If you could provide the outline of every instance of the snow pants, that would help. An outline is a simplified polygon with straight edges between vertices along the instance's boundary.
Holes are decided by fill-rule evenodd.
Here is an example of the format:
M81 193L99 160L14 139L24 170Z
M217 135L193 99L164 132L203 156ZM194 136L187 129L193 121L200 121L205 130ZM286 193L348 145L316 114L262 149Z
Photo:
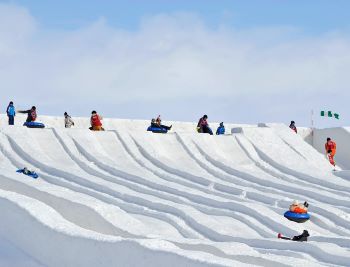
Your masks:
M10 125L14 125L14 116L12 115L8 115L8 124Z

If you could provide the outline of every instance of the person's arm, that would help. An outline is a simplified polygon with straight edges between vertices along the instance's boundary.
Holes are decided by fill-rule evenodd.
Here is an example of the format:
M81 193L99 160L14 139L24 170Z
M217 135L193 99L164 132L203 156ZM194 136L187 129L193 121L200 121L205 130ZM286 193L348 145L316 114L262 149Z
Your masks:
M18 113L28 114L32 111L31 110L21 111L23 110L18 110Z

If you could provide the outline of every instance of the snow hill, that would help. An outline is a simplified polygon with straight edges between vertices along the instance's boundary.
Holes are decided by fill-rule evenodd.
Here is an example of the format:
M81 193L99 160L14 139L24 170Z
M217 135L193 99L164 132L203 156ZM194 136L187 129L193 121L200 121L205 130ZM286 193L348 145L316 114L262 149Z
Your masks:
M41 116L40 119L49 127L44 129L28 129L21 126L25 116L16 117L16 125L12 127L5 126L5 117L2 115L0 133L0 266L231 266L350 266L350 179L345 170L334 173L326 158L283 124L251 125L226 125L227 131L234 127L239 127L237 133L217 136L196 133L194 123L168 122L173 124L173 130L167 134L155 134L144 131L150 122L110 119L104 119L105 132L92 132L88 130L89 118L75 118L76 128L63 129L63 118ZM310 202L311 220L301 225L284 219L283 214L293 199ZM278 231L289 237L301 233L305 228L312 234L309 242L295 242L276 239ZM36 170L40 176L37 180L14 172L23 166Z

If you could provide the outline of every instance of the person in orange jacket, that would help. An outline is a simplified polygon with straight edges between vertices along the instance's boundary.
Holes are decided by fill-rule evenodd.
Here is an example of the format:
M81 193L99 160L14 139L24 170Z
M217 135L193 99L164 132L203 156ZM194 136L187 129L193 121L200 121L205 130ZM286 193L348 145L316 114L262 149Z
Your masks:
M334 157L336 153L336 143L328 137L327 140L326 144L325 142L325 147L326 153L330 162L334 167L335 165Z
M307 213L308 211L308 207L309 205L306 201L302 204L297 201L297 200L294 200L292 204L293 205L290 205L289 209L291 212L298 213Z

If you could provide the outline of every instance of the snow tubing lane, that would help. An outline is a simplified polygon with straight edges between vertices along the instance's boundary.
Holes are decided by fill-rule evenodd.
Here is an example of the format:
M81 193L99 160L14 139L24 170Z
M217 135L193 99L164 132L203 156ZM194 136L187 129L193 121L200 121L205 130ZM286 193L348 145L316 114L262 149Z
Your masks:
M284 217L288 219L289 220L294 221L298 223L302 223L310 219L310 215L307 213L302 213L304 214L299 213L295 213L290 211L288 211L284 213Z
M161 128L149 126L147 129L147 131L151 131L155 133L167 133L168 130L164 128Z
M45 125L43 123L35 122L26 122L22 125L27 127L30 128L45 128Z

